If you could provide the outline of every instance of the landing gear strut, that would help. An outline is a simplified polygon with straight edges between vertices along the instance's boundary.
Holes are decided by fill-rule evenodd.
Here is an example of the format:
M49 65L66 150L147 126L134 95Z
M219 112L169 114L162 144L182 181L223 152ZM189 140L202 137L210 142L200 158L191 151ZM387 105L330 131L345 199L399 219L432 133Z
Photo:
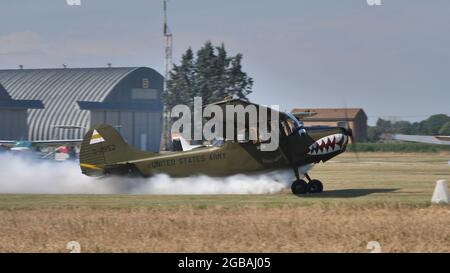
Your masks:
M323 191L323 185L320 180L315 179L311 179L309 175L305 172L305 176L308 181L308 184L306 181L299 178L299 174L297 169L294 169L294 170L297 180L293 182L291 186L291 190L293 194L298 195L308 193L319 193Z

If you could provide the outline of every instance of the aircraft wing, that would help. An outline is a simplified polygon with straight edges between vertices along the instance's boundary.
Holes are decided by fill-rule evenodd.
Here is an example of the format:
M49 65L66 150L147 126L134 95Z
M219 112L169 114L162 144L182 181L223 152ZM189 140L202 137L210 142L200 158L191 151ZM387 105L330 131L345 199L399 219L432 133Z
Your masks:
M79 144L84 140L80 139L70 139L66 140L42 140L32 141L32 145L35 146L58 146L75 145Z
M305 111L303 112L293 112L293 115L300 120L304 120L306 118L311 117L317 115L317 112Z
M445 141L450 142L450 136L436 136L437 139L441 141Z
M236 106L240 105L244 107L251 105L255 106L257 109L262 110L267 110L268 116L267 118L269 122L271 119L270 115L270 111L274 111L278 112L280 119L285 119L289 117L286 113L278 111L279 110L269 108L269 107L250 102L250 101L243 99L225 99L225 100L209 104L210 105L216 105L222 108L223 113L225 114L226 112L226 106L229 105Z
M1 140L0 141L0 146L2 146L10 148L14 146L15 142L16 141Z
M450 137L448 136L430 136L416 135L412 135L394 134L392 137L393 140L397 140L411 142L425 143L432 144L446 145L450 145Z
M234 131L234 139L238 139L242 138L242 140L246 139L250 133L254 134L258 134L258 130L260 127L260 113L267 113L265 114L267 124L261 126L267 130L272 122L272 120L282 120L293 119L290 113L288 114L269 107L253 103L247 100L243 99L225 99L225 100L209 104L204 107L211 105L218 106L221 108L223 116L214 116L214 118L221 120L223 124L223 134L222 136L224 140L227 134L226 131L226 121L233 119L233 116L227 115L227 110L228 106L241 106L245 108L248 106L255 106L257 115L255 123L248 119L248 114L243 121L235 115L234 120L234 128L245 128L246 133Z
M31 146L36 147L55 147L64 146L77 145L81 144L82 140L83 139L71 139L67 140L44 140L30 141L26 141L24 142L30 143ZM9 148L13 148L17 145L15 144L19 141L5 140L0 140L0 145Z

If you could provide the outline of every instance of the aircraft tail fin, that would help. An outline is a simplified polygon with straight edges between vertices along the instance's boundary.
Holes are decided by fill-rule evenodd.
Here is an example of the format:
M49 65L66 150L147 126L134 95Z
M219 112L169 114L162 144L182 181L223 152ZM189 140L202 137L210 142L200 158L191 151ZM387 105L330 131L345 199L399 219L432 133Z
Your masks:
M102 124L90 129L86 134L81 144L80 155L80 166L82 173L91 176L96 176L105 174L108 170L108 168L124 169L123 167L129 167L126 162L129 161L157 155L156 153L141 151L134 148L127 144L117 131L111 125Z
M183 151L189 151L196 148L201 147L203 146L201 145L192 145L189 143L188 143L186 139L184 139L181 135L179 138Z

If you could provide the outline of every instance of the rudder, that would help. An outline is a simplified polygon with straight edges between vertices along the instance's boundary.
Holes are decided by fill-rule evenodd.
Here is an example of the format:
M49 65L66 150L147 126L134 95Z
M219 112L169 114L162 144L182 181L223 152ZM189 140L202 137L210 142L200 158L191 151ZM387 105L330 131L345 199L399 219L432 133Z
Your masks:
M82 173L91 176L96 176L105 174L108 170L108 166L111 166L131 160L154 156L155 153L140 151L127 144L117 131L111 126L106 124L102 124L90 129L85 135L80 148L80 166Z

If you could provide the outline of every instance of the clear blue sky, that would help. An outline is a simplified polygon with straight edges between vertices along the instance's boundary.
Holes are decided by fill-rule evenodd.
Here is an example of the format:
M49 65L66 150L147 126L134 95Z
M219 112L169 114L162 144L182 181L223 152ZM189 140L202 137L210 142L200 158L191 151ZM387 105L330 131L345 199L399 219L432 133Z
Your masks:
M278 104L285 111L295 107L363 107L373 123L378 116L397 116L409 120L420 120L433 113L450 113L450 0L383 0L383 6L369 7L365 0L271 0L169 0L170 27L174 35L174 62L178 61L183 51L190 46L195 50L208 39L219 45L222 41L231 53L244 53L244 70L255 79L254 94L249 97L257 103ZM61 67L64 62L71 67L92 67L105 66L109 61L115 66L150 66L163 73L162 0L83 0L80 7L69 7L64 0L0 0L0 69L17 68L20 63L26 68Z

